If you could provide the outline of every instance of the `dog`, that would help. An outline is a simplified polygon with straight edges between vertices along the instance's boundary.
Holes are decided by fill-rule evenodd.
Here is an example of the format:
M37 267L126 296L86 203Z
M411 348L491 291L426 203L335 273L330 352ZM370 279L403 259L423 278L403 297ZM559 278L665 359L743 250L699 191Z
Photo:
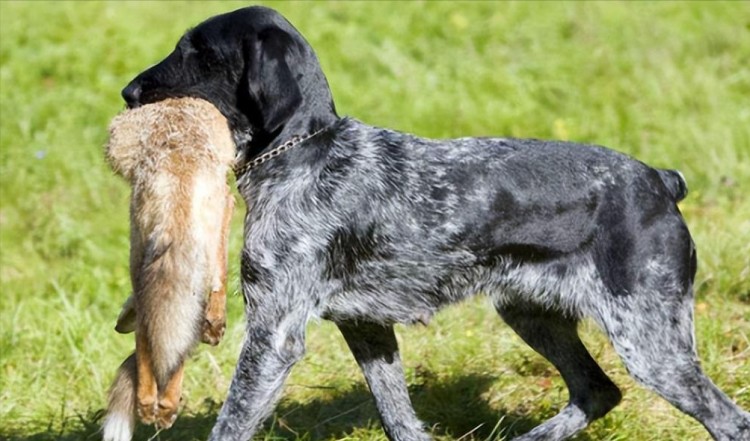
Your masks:
M652 168L627 156L602 147L550 141L499 138L425 139L338 116L326 78L310 45L288 21L270 8L250 7L210 18L183 35L172 54L137 76L121 92L130 108L176 96L198 97L213 103L227 118L244 165L237 170L239 192L251 208L246 217L240 273L248 326L235 375L210 437L211 441L249 440L274 407L288 373L305 352L305 327L310 318L321 317L336 323L361 368L375 401L386 434L390 440L430 440L411 404L392 325L425 322L441 308L479 292L487 294L506 323L559 370L570 391L569 403L560 413L516 440L559 440L569 438L612 409L622 398L619 390L594 361L578 337L577 322L591 316L606 333L632 376L682 411L698 420L716 440L750 440L750 416L714 385L700 369L693 333L693 287L698 255L677 203L688 190L679 172Z
M106 441L131 440L136 414L144 424L155 424L159 428L170 428L176 418L180 400L184 361L199 340L216 346L224 334L228 235L234 200L226 180L235 157L235 146L225 118L216 108L206 101L192 98L166 100L127 111L112 120L106 154L110 166L132 186L130 210L131 234L130 268L133 294L124 305L115 330L125 333L136 330L136 352L124 361L109 392L108 407L103 426L103 436Z

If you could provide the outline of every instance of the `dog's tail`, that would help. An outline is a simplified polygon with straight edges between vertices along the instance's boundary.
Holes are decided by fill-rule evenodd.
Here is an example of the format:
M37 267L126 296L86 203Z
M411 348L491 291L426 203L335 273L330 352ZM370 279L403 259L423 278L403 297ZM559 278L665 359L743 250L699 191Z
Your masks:
M134 353L122 363L117 372L116 377L109 391L107 411L102 425L103 441L130 441L133 435L135 423L136 405L137 371L135 355Z
M688 193L687 183L682 173L676 170L672 170L658 169L659 176L675 202L678 202L684 199Z

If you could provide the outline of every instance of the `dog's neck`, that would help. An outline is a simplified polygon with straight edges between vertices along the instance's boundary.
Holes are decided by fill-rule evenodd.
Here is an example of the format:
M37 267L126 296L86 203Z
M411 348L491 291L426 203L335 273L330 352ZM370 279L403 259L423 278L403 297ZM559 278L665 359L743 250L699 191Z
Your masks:
M275 132L271 133L260 131L235 131L234 136L239 156L244 161L250 161L257 157L275 149L295 137L304 137L330 126L340 120L333 107L326 109L311 109L303 105L290 119Z
M286 123L281 128L276 134L272 134L263 151L270 150L287 141L294 136L304 136L318 131L334 124L340 119L334 112L307 112L303 110L298 112Z
M331 127L329 126L324 126L323 128L319 129L312 133L301 136L296 135L284 143L279 145L273 149L267 150L262 154L258 155L253 159L248 161L235 161L234 170L236 176L239 181L245 173L249 172L254 168L266 162L299 145L325 131Z
M299 140L303 140L315 135L338 122L340 118L333 112L320 113L310 118L308 112L298 112L275 133L270 133L246 131L234 131L234 139L238 149L235 164L235 170L246 171L267 159L275 156L291 144L295 144Z

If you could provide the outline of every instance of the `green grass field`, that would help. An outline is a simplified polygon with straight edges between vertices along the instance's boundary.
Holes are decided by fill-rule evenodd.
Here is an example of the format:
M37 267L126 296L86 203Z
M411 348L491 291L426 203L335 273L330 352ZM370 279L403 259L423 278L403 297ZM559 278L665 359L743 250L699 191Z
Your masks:
M272 4L292 21L315 48L331 84L339 113L378 125L432 137L492 135L564 139L601 144L632 154L651 165L681 169L692 191L681 207L700 250L695 329L705 370L741 407L750 408L750 155L750 2L634 3L298 2ZM0 2L0 281L0 440L96 440L107 388L119 363L133 349L133 338L112 331L121 304L128 295L128 187L109 171L102 157L108 121L124 107L118 92L137 73L169 53L183 31L211 15L246 5L233 2ZM527 347L501 322L485 299L479 298L444 311L430 326L397 328L415 407L438 440L507 440L556 413L567 401L565 386L555 370ZM293 371L283 399L259 439L322 440L385 440L375 411L356 366L334 326L320 321L309 326L308 355ZM236 293L243 206L234 219L231 247L229 326L224 342L217 348L200 347L187 367L184 409L174 428L157 435L158 440L206 439L227 390L243 335L242 300ZM623 404L575 439L582 440L708 440L701 426L631 380L603 335L588 321L581 329L586 345L624 392ZM137 439L149 439L155 431L141 426Z

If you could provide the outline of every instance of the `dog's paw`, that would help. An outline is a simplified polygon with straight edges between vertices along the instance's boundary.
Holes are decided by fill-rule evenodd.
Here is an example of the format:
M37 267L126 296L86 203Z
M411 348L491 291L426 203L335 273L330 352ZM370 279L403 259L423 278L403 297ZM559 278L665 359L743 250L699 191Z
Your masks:
M152 401L139 401L137 405L137 414L139 419L144 425L148 425L152 424L156 421L157 417L157 405L156 400Z
M178 404L173 404L169 402L161 401L158 406L156 413L156 417L155 424L157 429L167 429L171 428L177 418L178 408Z
M203 323L203 328L201 338L201 342L214 346L218 345L224 335L226 326L226 320L224 316L218 317L212 320L207 317Z

